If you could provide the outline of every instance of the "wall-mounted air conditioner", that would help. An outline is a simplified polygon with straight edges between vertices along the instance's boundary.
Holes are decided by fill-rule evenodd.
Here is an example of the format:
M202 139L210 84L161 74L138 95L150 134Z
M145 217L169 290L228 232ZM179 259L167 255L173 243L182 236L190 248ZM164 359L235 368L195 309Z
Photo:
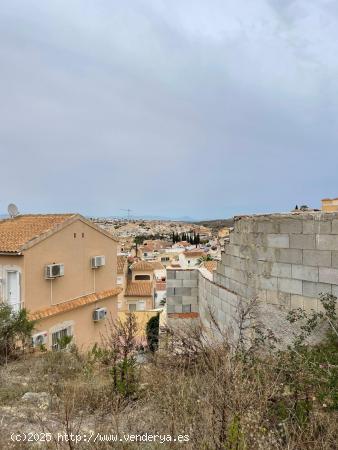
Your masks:
M45 331L36 334L32 336L32 343L33 347L38 347L42 345L46 345L47 343L48 333Z
M91 268L97 268L105 265L105 256L95 256L91 258Z
M45 278L48 279L52 279L58 277L60 277L64 275L64 264L53 264L45 266Z
M99 308L93 311L93 321L96 322L100 321L105 319L107 315L107 309L105 308Z

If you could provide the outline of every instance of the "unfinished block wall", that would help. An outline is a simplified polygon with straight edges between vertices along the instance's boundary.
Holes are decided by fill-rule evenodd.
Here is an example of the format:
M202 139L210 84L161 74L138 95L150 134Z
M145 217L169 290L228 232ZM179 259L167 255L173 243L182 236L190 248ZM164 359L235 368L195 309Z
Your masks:
M230 237L230 243L226 245L222 258L218 265L214 280L218 284L246 299L256 297L264 303L281 306L287 309L299 307L318 310L321 306L318 298L320 293L329 293L338 296L338 214L315 212L240 217L236 220L234 230Z
M198 270L177 270L169 269L167 272L167 315L168 325L172 325L172 321L176 319L189 319L196 320L198 317L199 308L198 293Z
M338 213L301 212L299 213L247 216L236 218L234 230L230 235L230 241L226 246L212 279L208 279L198 270L169 270L167 280L168 291L167 306L168 316L183 318L184 305L191 304L193 312L198 313L200 319L206 326L211 323L211 313L221 328L235 335L239 306L256 297L259 302L259 312L261 321L274 331L286 342L293 333L284 317L290 309L301 307L307 310L313 309L317 311L321 308L319 297L321 293L329 293L338 297Z

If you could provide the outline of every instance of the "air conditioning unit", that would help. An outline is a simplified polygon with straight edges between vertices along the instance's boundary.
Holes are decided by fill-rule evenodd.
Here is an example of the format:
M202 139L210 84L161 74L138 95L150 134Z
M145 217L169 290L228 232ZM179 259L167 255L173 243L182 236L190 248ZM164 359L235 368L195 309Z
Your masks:
M52 278L60 277L64 275L64 264L50 264L52 265L47 265L45 268L45 278L48 279L54 279Z
M46 345L47 343L48 333L45 331L36 334L32 336L32 343L33 347L38 347L42 345Z
M105 256L95 256L91 258L91 267L93 268L97 268L105 265Z
M99 308L93 311L93 321L96 322L100 321L105 319L107 315L107 309L105 308Z

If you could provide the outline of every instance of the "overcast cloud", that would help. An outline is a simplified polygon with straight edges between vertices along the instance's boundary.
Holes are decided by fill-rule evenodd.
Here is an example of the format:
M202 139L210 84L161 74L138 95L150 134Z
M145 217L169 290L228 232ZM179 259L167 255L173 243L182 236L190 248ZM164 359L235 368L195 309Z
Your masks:
M91 215L123 214L120 208L131 208L135 215L188 216L199 218L226 217L241 213L290 210L297 203L318 207L322 197L338 196L338 3L330 0L213 0L94 0L0 0L0 154L1 158L0 213L5 212L7 204L14 201L22 212L74 211Z

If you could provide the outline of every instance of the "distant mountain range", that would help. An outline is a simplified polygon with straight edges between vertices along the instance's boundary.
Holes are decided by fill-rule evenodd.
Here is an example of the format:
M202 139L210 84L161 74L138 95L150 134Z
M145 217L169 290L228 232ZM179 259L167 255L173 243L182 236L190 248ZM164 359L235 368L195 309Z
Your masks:
M155 215L141 215L143 216L130 215L129 219L132 220L151 220L170 221L187 222L191 223L196 222L197 219L188 216L176 217L157 216ZM105 218L110 219L127 219L127 215L118 215L114 216L104 216ZM102 218L104 217L99 217Z

